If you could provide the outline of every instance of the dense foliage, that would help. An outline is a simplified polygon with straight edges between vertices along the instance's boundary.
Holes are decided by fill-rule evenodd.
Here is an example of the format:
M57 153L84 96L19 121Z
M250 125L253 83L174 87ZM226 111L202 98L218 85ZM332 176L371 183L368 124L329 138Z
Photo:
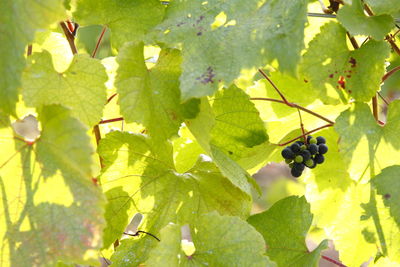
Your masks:
M25 0L2 0L0 4L0 152L0 266L72 266L76 264L128 266L317 266L322 257L340 266L359 266L366 261L371 266L400 266L400 100L395 100L396 88L400 88L400 54L397 22L400 17L399 0L334 0L326 1L290 0L176 0L170 1L148 0ZM273 193L262 189L252 175L268 163L285 161L291 165L292 180L304 187L303 193L289 192L265 211L254 209L254 203ZM323 255L330 242L338 250L340 262ZM129 231L132 219L142 218L136 232ZM311 249L308 240L316 244Z

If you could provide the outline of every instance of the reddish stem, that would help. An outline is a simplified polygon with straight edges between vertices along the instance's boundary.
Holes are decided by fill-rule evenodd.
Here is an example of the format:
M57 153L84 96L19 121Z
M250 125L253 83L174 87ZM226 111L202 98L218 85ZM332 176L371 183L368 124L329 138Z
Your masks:
M328 124L321 126L308 132L304 133L303 134L292 139L282 144L275 144L279 146L284 146L293 142L302 137L306 135L308 135L317 131L321 130L321 129L333 126L333 124Z
M292 103L289 103L287 100L277 87L272 81L266 74L265 72L260 69L259 70L259 71L268 81L278 93L282 99L285 103L286 104L291 107L293 107Z
M347 267L347 266L335 260L323 255L321 255L322 258L332 263L333 263L338 266L343 267Z
M382 78L382 82L384 82L386 80L395 73L400 70L400 65L398 66L397 66L386 73Z
M386 105L389 105L389 102L384 98L382 94L378 91L377 93L379 97L383 100Z
M100 121L99 124L105 124L114 122L119 121L125 120L121 117L118 118L116 118L105 120Z
M107 100L107 104L108 103L118 94L116 93L114 93L114 94L110 96Z
M92 58L94 58L95 57L98 50L100 44L106 31L107 27L105 26L104 26L100 35L98 39L94 50L92 54Z
M65 35L70 46L71 50L73 54L78 54L77 49L74 42L75 37L73 35L70 31L66 24L64 22L60 22L60 25Z
M379 121L378 114L378 103L376 95L372 98L373 114L376 121Z
M300 121L300 125L302 132L305 145L306 143L307 145L307 140L305 132L304 127L302 120L302 117L299 109L297 109Z
M289 107L297 108L312 115L321 119L331 124L334 124L334 122L323 116L308 109L298 105L294 103L289 103ZM258 100L274 102L280 103L287 104L285 101L269 98L255 97L257 98L250 98L250 100Z
M32 53L32 44L30 44L29 46L28 44L27 53L28 58Z

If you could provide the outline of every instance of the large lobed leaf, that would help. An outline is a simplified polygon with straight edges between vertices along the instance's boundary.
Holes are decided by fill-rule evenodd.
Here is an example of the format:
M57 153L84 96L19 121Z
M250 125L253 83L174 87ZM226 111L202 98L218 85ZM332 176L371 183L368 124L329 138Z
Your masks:
M337 17L340 23L348 30L351 35L366 35L371 37L377 40L382 40L386 34L388 34L393 27L394 29L394 21L392 17L388 15L367 16L364 12L363 4L361 0L352 0L351 4L347 4L340 9Z
M120 52L117 59L119 65L115 83L119 94L121 113L128 122L135 122L142 123L148 130L150 135L156 138L167 139L177 134L179 127L184 119L194 117L197 113L199 101L194 99L182 104L180 101L179 78L181 73L180 66L182 61L179 50L173 49L166 49L162 50L156 65L149 70L146 68L143 52L143 43L128 43Z
M338 102L336 99L331 99L327 90L335 90L341 97L343 101L347 102L349 98L353 98L359 101L370 101L375 94L381 83L381 79L385 71L385 60L389 55L390 50L388 45L382 41L376 41L370 40L359 49L352 51L349 50L346 43L346 30L337 23L331 22L321 27L321 31L310 43L309 48L304 55L301 67L301 72L305 80L309 81L317 89L316 93L324 103ZM335 36L335 42L332 41L332 36Z
M222 175L212 162L199 160L191 170L182 174L176 172L173 165L172 150L169 144L144 137L146 136L117 132L113 132L100 142L99 153L104 160L105 168L101 177L101 183L109 201L106 210L106 217L108 225L105 231L105 246L109 246L115 239L120 237L132 216L137 212L145 215L140 229L156 234L166 225L170 222L181 223L190 223L195 221L205 213L216 210L221 214L236 215L244 218L248 216L250 205L250 197L231 184L229 180Z
M15 114L15 105L18 99L18 88L20 85L20 77L25 64L24 52L26 46L33 40L35 31L39 29L47 28L51 24L63 20L66 16L62 0L46 0L42 1L26 0L28 1L19 0L13 1L5 0L0 2L0 10L2 10L2 14L0 17L0 74L1 78L0 87L0 110L10 114Z
M0 213L2 249L1 265L24 266L51 266L59 260L69 262L93 264L97 262L97 252L102 246L102 232L104 227L103 212L104 200L100 190L91 180L91 156L93 152L85 127L75 119L70 116L69 111L59 106L44 106L39 113L39 118L42 128L41 136L36 142L32 144L16 139L12 142L14 135L8 127L0 131L2 137L0 144L2 151L0 158L0 186L1 198Z
M182 99L186 100L190 98L211 95L217 90L219 82L230 84L240 73L243 68L259 67L276 58L282 71L295 73L297 64L300 58L300 53L303 47L304 27L306 22L307 0L296 1L292 0L288 1L271 0L260 4L259 0L239 1L221 1L217 0L203 1L192 0L188 1L179 0L171 2L167 9L164 21L156 27L157 32L153 37L173 47L182 44L183 57L181 83Z
M203 216L198 220L190 225L191 235L195 248L195 252L191 255L186 256L181 249L181 238L180 227L177 225L167 225L161 232L161 241L154 250L150 253L149 258L145 264L149 266L159 266L161 265L174 266L264 266L271 267L276 265L263 255L265 250L265 243L260 234L253 228L245 222L236 217L221 216L214 212Z
M311 226L313 216L310 212L310 206L307 202L304 197L291 196L277 202L268 210L262 213L256 214L249 217L248 222L252 225L261 233L265 240L267 247L267 255L280 266L318 266L321 251L327 248L327 240L322 241L317 248L310 253L305 242L305 238Z
M116 48L120 48L125 42L132 41L141 41L148 30L149 30L161 21L164 13L164 8L159 0L139 0L131 1L127 0L119 1L97 0L78 0L75 12L74 13L74 18L81 24L85 26L98 24L106 26L110 28L112 36L111 39L113 44Z
M29 63L23 74L23 89L22 93L26 104L32 107L40 107L43 105L56 104L60 104L71 109L71 113L84 123L90 127L98 123L101 119L103 108L107 100L105 83L108 79L104 68L99 60L91 58L87 55L75 55L71 64L63 73L58 73L53 67L50 53L45 50L41 53L34 53L29 59Z

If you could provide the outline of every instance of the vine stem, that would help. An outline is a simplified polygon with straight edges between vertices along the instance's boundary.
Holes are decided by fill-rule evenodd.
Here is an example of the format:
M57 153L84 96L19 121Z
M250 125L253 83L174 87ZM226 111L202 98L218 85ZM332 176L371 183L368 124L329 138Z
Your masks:
M397 66L391 70L386 73L382 78L382 82L384 82L386 80L395 73L400 70L400 65L398 66Z
M114 94L110 96L107 100L107 105L116 95L117 97L117 93L114 93Z
M294 138L284 143L280 144L276 144L274 145L280 146L284 146L293 142L294 141L295 141L300 138L306 135L308 135L315 132L328 127L331 127L335 124L328 124L321 126L310 131L306 132L301 135Z
M27 57L29 57L32 53L32 44L29 44L27 48Z
M388 41L394 51L399 55L400 55L400 49L395 42L390 34L388 34L387 36L386 34L385 40ZM370 8L367 4L364 4L364 10L366 11L369 16L374 16L374 14Z
M286 98L284 96L280 91L278 88L273 82L267 75L263 70L259 69L259 71L269 83L270 83L280 96L286 105L291 106L289 107L293 107L293 104L288 102Z
M66 22L60 22L60 25L64 33L70 46L71 50L74 55L78 53L76 46L74 42L75 38L73 34L70 31L65 23Z
M104 26L100 35L97 41L94 51L92 53L91 57L93 58L95 57L101 42L105 33L107 29L107 28L108 27Z
M323 116L308 109L294 103L289 103L289 104L284 101L276 99L259 97L254 97L256 98L250 98L250 100L257 100L274 102L281 103L288 105L288 106L293 108L297 108L312 115L321 119L329 123L330 124L334 124L334 122Z
M307 144L307 140L304 128L304 124L303 123L301 114L299 109L297 109L300 121L300 124L303 136L304 143Z
M117 117L119 118L115 118L106 120L102 120L98 123L101 124L105 124L114 122L118 121L122 121L124 120L123 117Z
M333 263L338 266L343 267L347 267L347 266L333 259L323 255L321 255L322 258L332 263Z

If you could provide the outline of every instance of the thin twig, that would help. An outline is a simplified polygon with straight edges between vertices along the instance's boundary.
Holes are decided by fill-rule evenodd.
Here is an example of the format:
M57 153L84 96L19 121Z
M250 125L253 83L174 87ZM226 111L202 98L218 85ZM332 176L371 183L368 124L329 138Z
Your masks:
M333 263L338 266L343 267L347 267L347 266L335 260L323 255L321 255L322 258L332 263Z
M29 46L28 44L27 51L27 57L29 57L32 53L32 44L30 44Z
M400 70L400 65L398 66L397 66L386 73L382 78L382 82L384 82L386 80L392 75L396 72Z
M297 108L312 115L321 119L331 124L334 124L334 122L325 117L314 112L308 109L298 105L294 103L288 103L291 104L287 106L294 108ZM255 97L257 98L250 98L250 100L258 100L274 102L280 103L287 104L287 103L281 100L269 98Z
M307 132L288 141L284 143L280 144L274 144L280 146L284 146L293 142L297 140L305 135L308 135L315 132L328 127L331 127L335 124L328 124L321 126L317 128Z
M159 241L161 240L154 235L148 232L143 231L139 230L137 231L135 232L137 233L132 234L125 232L124 233L125 235L134 236L134 237L139 236L140 233L143 233L153 237L154 238Z
M107 104L108 103L116 96L117 96L117 93L114 93L114 94L110 96L107 100Z
M389 105L389 103L379 91L377 93L379 97L383 100L386 105Z
M119 121L125 120L122 118L124 117L117 117L119 118L115 118L106 120L102 120L98 123L101 124L105 124L114 122Z
M300 124L303 136L304 142L306 144L307 144L307 140L304 128L304 124L303 123L301 114L299 109L297 109L300 121Z
M92 58L94 58L95 57L101 42L105 33L107 29L107 28L108 27L104 26L100 35L98 39L94 50L92 54Z
M359 46L356 40L353 36L352 37L348 31L347 34L347 35L350 41L354 48L355 49L359 49Z
M373 115L376 121L379 121L378 108L378 102L377 97L376 95L372 97L372 103L373 111Z
M285 103L286 105L287 103L287 105L292 107L292 104L287 101L287 100L277 87L272 81L266 74L265 72L260 69L259 70L259 71L267 80L273 87L277 92Z
M68 28L66 24L64 22L60 22L60 25L65 35L70 46L71 50L74 55L78 53L76 46L74 42L75 38Z

